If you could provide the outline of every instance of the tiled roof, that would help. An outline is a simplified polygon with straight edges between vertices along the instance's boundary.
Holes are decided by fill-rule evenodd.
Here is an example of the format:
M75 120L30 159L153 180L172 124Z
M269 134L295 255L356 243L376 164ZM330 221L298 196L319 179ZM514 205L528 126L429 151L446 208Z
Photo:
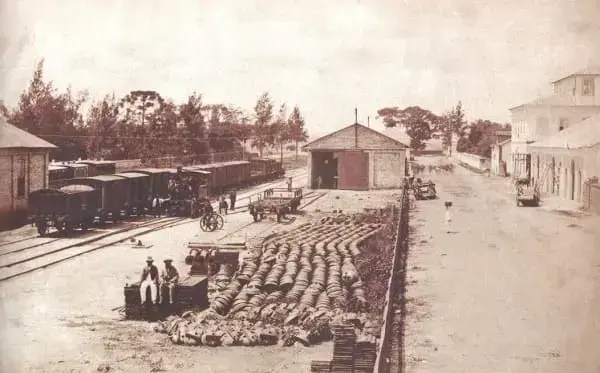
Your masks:
M401 143L406 144L410 144L411 139L403 128L399 127L387 127L381 132L385 135Z
M11 148L28 148L51 149L57 148L56 146L11 124L8 123L4 117L0 115L0 148L8 149Z
M600 115L596 115L555 134L539 141L530 144L531 147L566 148L571 149L591 147L600 144Z

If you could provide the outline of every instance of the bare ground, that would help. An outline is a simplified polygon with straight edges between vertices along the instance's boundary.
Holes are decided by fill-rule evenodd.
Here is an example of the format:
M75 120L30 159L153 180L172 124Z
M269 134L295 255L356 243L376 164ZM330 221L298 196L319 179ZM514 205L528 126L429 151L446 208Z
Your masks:
M416 201L411 216L411 243L408 266L407 287L407 313L405 336L405 357L407 372L600 372L600 290L600 217L587 215L577 211L567 203L567 208L560 208L557 201L550 199L540 208L516 207L512 190L506 179L490 178L474 174L457 166L454 173L425 175L436 183L440 199L428 201ZM444 226L444 200L453 201L452 233L448 234Z
M154 333L152 323L120 321L117 313L110 310L123 304L123 287L126 282L136 281L146 256L153 256L161 268L164 257L171 257L181 274L190 270L184 263L187 241L220 239L233 242L268 233L270 222L263 222L250 225L227 237L227 233L245 226L253 218L247 213L226 216L224 231L202 234L197 223L192 223L154 232L141 238L144 243L153 245L148 249L133 249L126 244L116 245L0 284L0 326L3 336L0 346L1 371L14 373L27 372L61 373L68 372L176 372L180 373L205 372L308 372L311 360L330 360L333 346L329 343L307 348L259 347L228 347L210 348L173 345L164 334ZM290 229L308 219L321 217L321 212L336 210L361 211L364 207L379 208L398 197L398 191L366 192L352 192L332 191L309 206L304 216L299 216L289 225L282 224L274 226L279 230Z

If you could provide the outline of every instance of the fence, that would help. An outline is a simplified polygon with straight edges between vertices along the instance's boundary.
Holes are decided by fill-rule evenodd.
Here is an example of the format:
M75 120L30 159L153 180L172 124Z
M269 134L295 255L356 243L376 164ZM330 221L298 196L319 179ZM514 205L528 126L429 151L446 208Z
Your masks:
M394 251L393 262L388 283L388 287L383 315L383 324L380 337L380 342L377 352L377 357L373 371L373 373L388 373L390 370L390 361L392 358L392 346L394 342L393 338L398 338L397 342L401 344L402 333L396 334L392 333L394 322L395 307L401 306L401 321L403 322L405 313L404 304L404 291L406 271L406 259L408 252L409 206L408 189L404 187L400 204L398 211L399 216ZM402 361L398 361L398 366L402 367ZM399 353L399 358L403 355Z
M460 164L466 167L475 171L483 171L489 169L491 165L491 162L489 158L479 156L474 154L466 153L453 153L453 158Z
M598 184L598 178L585 181L582 196L582 204L584 208L588 211L600 214L600 184Z

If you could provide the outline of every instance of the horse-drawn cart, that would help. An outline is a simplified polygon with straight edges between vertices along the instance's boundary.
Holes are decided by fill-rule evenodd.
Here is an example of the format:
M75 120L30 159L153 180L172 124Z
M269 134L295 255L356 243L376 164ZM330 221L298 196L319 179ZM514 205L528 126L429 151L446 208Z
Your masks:
M532 184L528 178L522 178L515 180L516 194L516 202L517 206L539 206L540 200L540 193L539 188L537 184Z
M277 217L277 222L281 222L281 218L285 217L285 214L290 212L295 214L302 198L302 189L300 188L291 189L283 188L272 188L264 191L262 195L255 202L250 202L248 206L250 215L252 215L255 222L262 220L269 213L274 213Z

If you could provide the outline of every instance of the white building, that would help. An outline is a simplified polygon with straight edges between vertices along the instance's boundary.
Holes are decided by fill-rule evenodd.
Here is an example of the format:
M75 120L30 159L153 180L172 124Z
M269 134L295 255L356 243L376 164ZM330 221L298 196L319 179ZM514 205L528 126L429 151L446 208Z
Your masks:
M511 108L512 126L512 143L511 147L513 168L509 171L515 177L526 177L531 176L531 152L528 145L553 135L581 121L600 113L600 68L580 71L569 75L553 82L555 95L539 98L530 102Z

